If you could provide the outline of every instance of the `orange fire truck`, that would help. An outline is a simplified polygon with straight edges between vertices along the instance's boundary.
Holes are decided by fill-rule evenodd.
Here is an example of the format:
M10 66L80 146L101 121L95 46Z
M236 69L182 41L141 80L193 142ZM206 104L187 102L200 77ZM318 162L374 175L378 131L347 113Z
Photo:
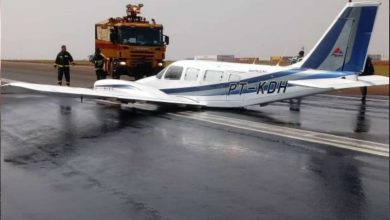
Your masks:
M156 23L153 18L150 22L139 15L144 4L133 5L129 4L127 7L127 16L115 18L111 18L95 25L95 48L100 50L107 59L105 67L106 71L114 78L118 78L122 75L127 75L132 76L137 79L147 76L153 75L160 71L165 65L164 61L165 57L166 47L169 43L169 37L163 34L163 25Z

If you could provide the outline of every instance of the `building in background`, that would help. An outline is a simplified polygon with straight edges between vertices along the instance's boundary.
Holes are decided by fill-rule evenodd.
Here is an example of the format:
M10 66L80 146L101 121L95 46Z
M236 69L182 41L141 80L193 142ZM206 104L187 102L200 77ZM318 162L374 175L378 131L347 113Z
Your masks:
M205 60L214 61L231 62L235 62L235 56L233 55L199 55L194 57L194 60Z
M243 58L235 58L235 62L239 63L254 64L259 64L260 62L259 58L251 57L245 57Z
M373 61L382 61L383 57L381 54L368 54L368 55L372 60Z
M271 55L270 60L271 65L277 65L275 64L283 65L287 65L291 64L292 61L294 57L292 56L272 56Z

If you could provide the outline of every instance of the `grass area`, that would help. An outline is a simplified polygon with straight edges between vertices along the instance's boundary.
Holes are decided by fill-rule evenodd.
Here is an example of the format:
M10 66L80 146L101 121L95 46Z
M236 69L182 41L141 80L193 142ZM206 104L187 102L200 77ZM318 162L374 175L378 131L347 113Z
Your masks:
M31 63L48 64L53 64L54 62L54 60L1 60L4 61L16 62ZM93 65L87 60L75 60L76 65Z
M375 74L377 75L388 76L389 76L389 66L388 62L387 64L376 64L374 63Z

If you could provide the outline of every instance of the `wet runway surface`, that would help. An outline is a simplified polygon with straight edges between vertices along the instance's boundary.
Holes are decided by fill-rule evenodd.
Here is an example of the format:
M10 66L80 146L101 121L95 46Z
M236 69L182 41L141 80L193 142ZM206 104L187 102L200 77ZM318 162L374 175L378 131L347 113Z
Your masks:
M253 124L275 126L304 132L311 131L373 142L389 147L389 106L387 98L371 99L364 104L353 98L325 96L321 95L304 99L300 112L290 112L286 103L278 103L264 107L252 107L245 110L181 109L161 109L152 111L110 107L88 100L82 103L77 99L58 98L24 94L2 94L1 136L2 156L1 164L2 184L2 219L389 219L389 158L317 143L245 129ZM197 119L207 116L216 119L224 116L229 124L242 122L243 127L223 125ZM192 118L181 117L184 115L196 116Z

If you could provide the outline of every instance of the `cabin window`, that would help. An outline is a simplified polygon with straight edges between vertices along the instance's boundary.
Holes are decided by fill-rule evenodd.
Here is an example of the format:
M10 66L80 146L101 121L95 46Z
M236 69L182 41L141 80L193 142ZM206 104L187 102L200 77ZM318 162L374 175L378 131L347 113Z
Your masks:
M109 43L110 39L110 29L106 26L100 26L96 25L95 30L95 38L98 40L108 41Z
M189 81L196 81L198 78L199 72L200 74L200 69L192 68L187 68L184 78L184 80Z
M222 81L224 73L223 71L207 70L205 73L204 77L204 81L211 82L218 82Z
M164 79L171 80L179 80L181 77L183 71L183 67L179 66L170 66L166 72L164 78Z
M240 80L240 76L234 74L230 74L229 79L228 81L231 82L239 82Z

